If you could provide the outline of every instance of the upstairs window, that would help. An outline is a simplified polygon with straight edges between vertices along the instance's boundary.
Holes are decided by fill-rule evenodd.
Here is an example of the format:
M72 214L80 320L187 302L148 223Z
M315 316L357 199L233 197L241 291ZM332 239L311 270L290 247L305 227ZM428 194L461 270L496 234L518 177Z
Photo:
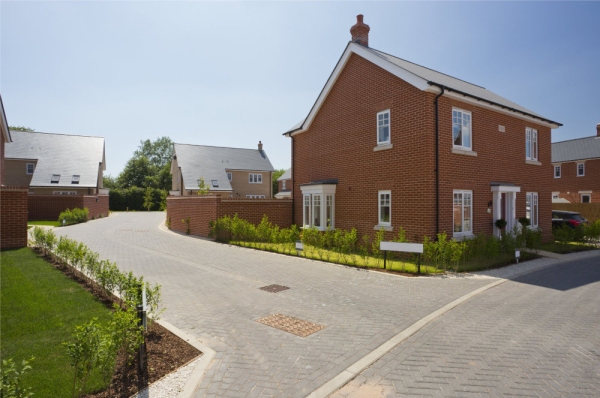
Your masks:
M282 180L282 190L285 190L286 188L286 180Z
M34 173L35 168L35 164L33 163L27 163L26 166L26 174L31 175Z
M578 163L577 166L577 176L584 176L585 174L585 164L583 163Z
M537 130L530 128L526 128L526 160L530 160L537 161L538 159L538 134Z
M554 178L561 178L561 166L559 165L555 166L554 167Z
M460 109L453 108L452 113L453 144L453 147L466 150L472 150L471 137L471 113Z
M227 177L229 181L232 181L232 174L231 172L227 172Z
M51 178L51 183L55 183L58 184L60 180L60 175L54 174L53 174Z
M218 180L211 180L212 187L216 187L215 188L219 187Z
M526 195L526 218L529 219L531 228L538 228L538 194L533 192L527 192Z
M249 183L263 184L262 183L262 174L250 173L249 174Z
M390 109L377 113L377 145L385 145L390 143Z
M71 183L74 184L79 184L80 180L80 175L74 175L73 174Z

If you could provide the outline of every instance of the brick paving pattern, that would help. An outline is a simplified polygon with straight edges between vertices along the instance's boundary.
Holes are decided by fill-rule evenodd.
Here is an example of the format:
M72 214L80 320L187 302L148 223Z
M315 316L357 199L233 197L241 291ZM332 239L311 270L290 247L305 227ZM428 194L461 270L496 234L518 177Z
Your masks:
M508 396L539 397L600 397L600 284L600 256L584 258L543 269L504 283L491 289L440 317L394 349L338 391L331 397L403 397L422 396L445 397Z
M215 351L216 355L201 384L196 396L249 397L304 397L411 324L453 300L494 280L489 278L442 279L438 278L406 278L225 245L159 230L158 226L165 221L165 213L114 213L108 218L55 230L85 243L103 257L116 261L120 268L144 276L145 280L161 283L163 287L163 301L166 308L163 318L184 331L200 338ZM277 313L312 322L324 326L322 330L303 338L260 324L255 320ZM291 288L275 294L259 289L273 283Z

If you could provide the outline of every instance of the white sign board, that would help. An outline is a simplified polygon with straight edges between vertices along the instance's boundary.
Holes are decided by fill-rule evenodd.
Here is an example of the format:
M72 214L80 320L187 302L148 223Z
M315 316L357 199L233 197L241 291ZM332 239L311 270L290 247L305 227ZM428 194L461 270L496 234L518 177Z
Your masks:
M380 250L385 251L407 252L414 253L423 253L423 244L419 243L409 243L391 242L382 241L380 244Z

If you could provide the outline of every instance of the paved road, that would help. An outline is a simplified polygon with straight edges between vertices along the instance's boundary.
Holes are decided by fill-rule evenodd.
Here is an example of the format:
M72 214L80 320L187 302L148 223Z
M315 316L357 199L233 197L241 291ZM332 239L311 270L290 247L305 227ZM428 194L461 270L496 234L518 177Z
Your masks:
M467 279L407 278L363 271L309 260L230 246L159 230L158 226L164 221L164 213L118 213L108 218L55 230L83 242L104 257L116 262L122 270L131 271L163 286L163 300L167 309L162 318L183 330L200 338L216 352L216 357L203 380L196 396L250 397L259 396L304 397L417 320L459 297L491 282L491 278ZM323 330L303 338L260 324L255 320L276 313L283 314L326 326ZM258 288L272 284L285 285L291 289L276 293L265 292Z
M446 397L512 396L551 397L600 397L600 256L551 266L502 284L488 290L439 318L390 352L332 396L337 397L392 397L423 396Z

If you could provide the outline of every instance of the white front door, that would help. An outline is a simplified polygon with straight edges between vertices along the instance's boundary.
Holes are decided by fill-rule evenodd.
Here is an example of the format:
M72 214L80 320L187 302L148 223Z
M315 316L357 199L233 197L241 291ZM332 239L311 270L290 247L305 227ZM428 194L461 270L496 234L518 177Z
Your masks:
M492 185L493 201L493 222L499 219L503 219L507 222L505 230L506 232L511 231L516 224L516 193L520 191L520 187L512 185ZM500 238L501 236L501 230L494 225L493 227L494 235Z

